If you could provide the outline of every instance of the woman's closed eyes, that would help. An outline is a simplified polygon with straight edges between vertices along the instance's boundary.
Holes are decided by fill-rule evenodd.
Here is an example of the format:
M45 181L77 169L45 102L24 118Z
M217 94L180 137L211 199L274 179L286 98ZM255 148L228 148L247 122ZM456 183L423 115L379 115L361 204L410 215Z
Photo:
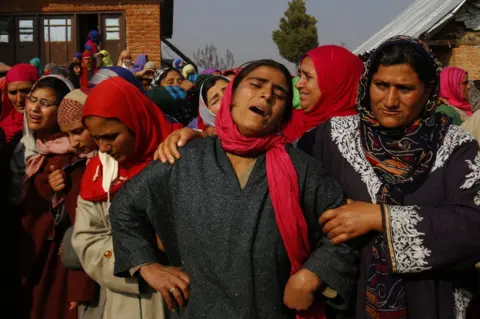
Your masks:
M49 101L44 99L40 99L30 94L28 97L28 101L34 104L38 102L41 106L48 107L56 105L56 103L54 102Z

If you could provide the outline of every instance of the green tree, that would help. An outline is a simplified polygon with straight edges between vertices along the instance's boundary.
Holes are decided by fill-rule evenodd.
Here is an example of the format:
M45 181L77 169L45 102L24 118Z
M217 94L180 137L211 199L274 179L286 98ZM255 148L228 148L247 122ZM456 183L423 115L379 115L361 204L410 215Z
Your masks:
M285 16L280 19L279 29L273 31L272 37L279 50L281 56L290 62L298 66L301 59L308 51L318 46L319 44L316 24L318 20L313 16L307 14L306 8L304 0L293 0L289 2L289 7L285 12Z

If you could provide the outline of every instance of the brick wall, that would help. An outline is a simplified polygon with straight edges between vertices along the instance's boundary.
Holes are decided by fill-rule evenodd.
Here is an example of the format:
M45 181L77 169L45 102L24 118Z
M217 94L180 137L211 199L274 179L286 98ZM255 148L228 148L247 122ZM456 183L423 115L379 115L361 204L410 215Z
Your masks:
M161 56L160 19L160 1L156 0L100 0L92 1L86 0L82 1L56 0L0 0L0 12L95 12L124 11L126 22L126 39L127 47L135 60L137 55L144 53L149 55L150 60L155 62L160 66Z
M446 49L442 49L434 50L438 57L440 59L444 66L454 66L462 68L469 72L469 79L474 80L480 80L480 47L471 45L459 45L461 46Z

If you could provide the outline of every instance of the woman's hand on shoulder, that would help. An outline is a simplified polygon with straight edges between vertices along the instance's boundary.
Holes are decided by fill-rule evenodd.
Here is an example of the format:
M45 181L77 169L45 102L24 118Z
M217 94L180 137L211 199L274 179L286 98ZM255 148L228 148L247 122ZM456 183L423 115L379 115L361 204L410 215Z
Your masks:
M382 215L380 205L363 202L357 202L349 200L345 205L325 211L319 218L319 223L323 228L323 232L328 235L328 237L333 244L340 244L363 235L371 231L377 231L381 232L383 229Z
M179 148L184 146L194 139L206 137L204 133L198 131L191 128L183 128L173 132L158 146L157 150L154 155L154 160L158 160L165 164L168 162L173 165L180 157Z

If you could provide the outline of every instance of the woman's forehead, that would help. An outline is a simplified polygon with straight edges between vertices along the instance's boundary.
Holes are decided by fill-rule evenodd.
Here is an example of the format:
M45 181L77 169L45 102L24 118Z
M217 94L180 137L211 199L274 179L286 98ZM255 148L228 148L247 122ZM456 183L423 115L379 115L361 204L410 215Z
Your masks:
M8 90L21 89L28 89L32 87L33 85L33 83L29 81L15 81L17 82L12 82L8 84Z
M108 133L108 132L112 133L123 127L123 125L119 120L112 118L106 118L98 116L92 115L86 117L84 121L89 130L93 130L97 133Z
M248 73L242 81L245 81L251 79L255 79L260 80L263 82L268 82L273 84L282 88L286 91L288 91L287 80L284 74L279 70L273 67L267 66L261 66Z

